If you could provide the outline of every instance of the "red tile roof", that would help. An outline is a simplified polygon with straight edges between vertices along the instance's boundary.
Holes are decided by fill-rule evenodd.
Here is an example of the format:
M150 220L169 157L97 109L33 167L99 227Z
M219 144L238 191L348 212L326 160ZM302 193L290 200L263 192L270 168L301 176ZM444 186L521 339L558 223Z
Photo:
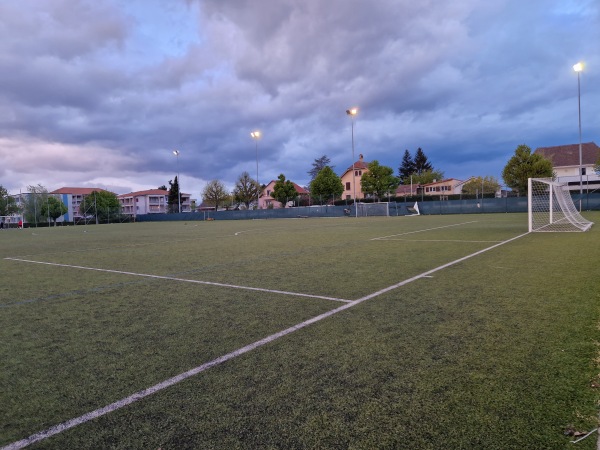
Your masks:
M462 180L460 180L453 178L448 178L450 179L440 180L442 181L437 181L430 183L425 184L422 186L430 186L442 184L447 183L452 181L456 181L460 183L462 183Z
M298 194L308 194L308 191L294 182L292 182Z
M534 153L539 154L552 161L554 167L575 166L579 166L579 144L568 144L570 145L565 145L549 147L541 147L536 149ZM583 165L591 165L596 163L600 157L600 148L593 142L582 143L582 161Z
M168 195L170 191L158 189L150 189L148 190L139 191L131 192L126 194L122 194L117 196L118 198L133 197L149 195ZM182 192L181 193L182 196L188 196L191 195L183 192Z
M411 184L407 185L399 185L397 189L396 190L396 195L413 195L417 193L417 188L421 186L417 184L409 185Z
M308 191L294 182L292 182L297 193L302 195L303 194L308 194ZM272 180L264 187L266 188L261 191L261 195L262 197L265 192L267 187L271 185L272 183L273 185L279 180Z
M354 163L354 164L349 166L346 172L349 171L359 169L368 169L368 163L363 160L363 158L364 158L362 154L359 155L359 160Z
M50 194L61 194L84 195L88 195L95 191L98 192L104 191L105 192L109 192L104 189L98 188L87 188L67 187L63 187L54 191L50 192Z
M118 198L131 197L141 196L148 195L168 195L168 191L167 190L155 189L151 189L149 190L148 190L132 192L125 194L118 195Z

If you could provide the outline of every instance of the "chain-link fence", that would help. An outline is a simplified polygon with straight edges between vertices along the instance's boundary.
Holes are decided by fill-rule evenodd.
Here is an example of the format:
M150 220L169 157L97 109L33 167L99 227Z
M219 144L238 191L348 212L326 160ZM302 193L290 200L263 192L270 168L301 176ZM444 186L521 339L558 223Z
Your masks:
M135 220L139 222L158 221L226 220L241 220L279 218L341 217L352 217L356 215L353 202L346 205L320 205L253 210L205 211L192 213L172 214L152 214L138 215ZM419 213L425 215L458 214L508 213L527 212L527 197L480 198L476 199L412 201L390 202L388 207L390 216L401 216L414 215L418 209ZM584 210L600 210L600 193L584 193L583 205ZM573 193L573 202L579 202L579 193ZM416 203L419 208L414 208Z

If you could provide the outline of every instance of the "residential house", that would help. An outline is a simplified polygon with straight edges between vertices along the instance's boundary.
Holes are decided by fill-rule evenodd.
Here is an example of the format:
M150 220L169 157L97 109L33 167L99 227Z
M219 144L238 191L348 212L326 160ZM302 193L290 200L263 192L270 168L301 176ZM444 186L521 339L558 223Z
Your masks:
M462 191L462 187L465 182L454 178L450 178L440 181L435 181L431 183L424 184L421 188L423 191L424 195L433 196L437 196L441 199L447 199L448 195L460 194Z
M168 203L169 191L160 189L149 189L151 190L138 191L120 195L117 197L121 205L121 210L122 214L131 215L164 213L168 213ZM181 212L191 212L191 207L190 194L181 193Z
M395 192L395 196L398 197L410 197L416 195L417 195L418 189L420 189L421 185L416 184L410 185L406 185L400 184L402 185L399 185Z
M280 208L284 207L281 203L275 200L271 195L274 189L277 180L271 180L265 187L262 192L259 198L259 209L276 208ZM309 192L297 184L292 182L297 193L298 197L309 197ZM287 206L291 206L289 203L298 200L296 199L290 199Z
M600 187L600 176L594 172L594 167L600 158L600 148L593 142L589 142L581 144L581 165L580 167L579 144L572 144L549 147L540 147L535 150L534 154L538 154L543 156L551 161L558 181L568 183L571 189L579 189L580 179L585 189L589 182L590 188L596 188Z
M344 190L342 194L342 198L348 200L354 199L356 194L356 199L362 199L365 197L362 191L362 185L361 183L363 175L368 172L368 163L364 161L364 157L361 153L359 159L344 172L340 178L344 187Z
M50 194L60 196L61 201L67 206L68 210L66 214L57 219L57 222L72 222L85 217L79 210L79 206L82 202L83 198L91 194L95 191L98 192L106 192L106 190L99 188L89 188L67 187L63 187L49 193Z

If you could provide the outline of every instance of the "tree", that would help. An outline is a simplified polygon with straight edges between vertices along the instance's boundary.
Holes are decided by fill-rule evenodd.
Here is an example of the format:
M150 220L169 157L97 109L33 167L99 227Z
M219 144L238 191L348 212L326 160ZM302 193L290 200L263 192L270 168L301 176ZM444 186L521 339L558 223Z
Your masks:
M435 181L440 181L444 179L444 172L437 170L429 170L423 172L420 174L414 173L412 176L412 183L418 185L422 185L434 182ZM410 178L407 180L405 180L405 184L410 184L411 180Z
M165 185L162 185L157 188L157 189L161 190L165 190L166 192L167 188Z
M479 176L478 177L474 177L465 183L462 187L462 193L464 194L473 195L477 194L481 195L483 189L483 193L494 193L500 188L500 184L496 178L492 176L487 176L483 177Z
M170 188L169 190L167 203L168 207L170 213L174 213L179 212L180 198L178 179L177 175L173 181L169 180L169 184Z
M210 206L214 206L217 211L220 204L225 201L229 198L229 194L225 186L221 181L217 180L212 180L205 186L202 193L203 201Z
M326 166L320 170L310 184L310 192L312 197L316 199L326 198L327 199L340 197L344 190L344 187L340 178L335 174L330 166Z
M42 206L46 201L48 193L46 188L39 183L37 186L31 185L27 187L28 193L23 196L23 214L26 221L30 223L37 223L45 221L41 211Z
M297 197L297 192L294 185L290 180L286 180L284 174L280 174L274 186L273 191L271 195L275 200L279 202L285 207L288 201Z
M57 197L49 196L46 198L46 202L41 203L41 214L48 219L52 219L56 226L56 220L60 217L68 212L68 208L61 200L56 198Z
M329 158L325 155L324 155L319 158L315 159L313 163L312 164L313 168L308 172L307 173L312 176L311 177L311 181L315 179L317 175L321 172L322 169L328 166L333 170L335 166L330 166L330 158Z
M79 206L79 212L81 216L86 217L94 216L97 224L105 221L110 222L110 216L116 217L120 212L120 204L117 197L114 193L102 190L98 191L92 191L89 195L84 196Z
M528 183L528 178L540 178L553 177L553 167L551 161L538 154L531 154L531 148L523 144L518 146L513 157L509 160L502 173L502 177L506 185L516 191L519 196L526 195Z
M390 167L380 165L377 160L374 160L368 164L368 172L364 173L361 180L362 190L363 193L374 195L377 200L395 191L399 184L399 179L393 175L393 169Z
M410 177L415 171L415 164L412 158L408 149L406 149L403 157L401 165L398 171L398 175L402 183L406 184L410 183Z
M248 208L252 202L258 199L259 194L262 190L260 184L250 176L248 172L244 171L237 179L233 192L233 196L236 202L243 203Z
M433 166L428 160L427 156L424 154L423 150L419 147L416 152L413 162L414 162L414 172L419 175L425 172L429 171L433 171Z
M594 169L595 173L598 175L600 175L600 157L599 157L595 164Z
M0 215L11 215L17 213L19 210L18 206L14 198L8 194L8 191L0 184Z

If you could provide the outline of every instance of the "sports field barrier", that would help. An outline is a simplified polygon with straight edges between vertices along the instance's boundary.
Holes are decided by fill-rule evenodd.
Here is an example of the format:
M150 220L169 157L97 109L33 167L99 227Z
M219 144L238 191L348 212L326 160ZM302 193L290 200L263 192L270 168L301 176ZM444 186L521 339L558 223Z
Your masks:
M354 217L356 213L353 204L343 205L304 206L274 209L218 211L209 211L175 214L148 214L136 216L136 221L140 222L161 221L229 220L255 220L275 218L345 217ZM494 198L451 200L434 200L418 201L419 212L423 215L503 213L527 212L527 197L507 197L503 198ZM389 205L389 216L406 216L414 214L414 201L391 201ZM582 206L584 210L600 210L600 193L592 193L583 195ZM579 193L573 195L573 200L577 205L579 201Z

